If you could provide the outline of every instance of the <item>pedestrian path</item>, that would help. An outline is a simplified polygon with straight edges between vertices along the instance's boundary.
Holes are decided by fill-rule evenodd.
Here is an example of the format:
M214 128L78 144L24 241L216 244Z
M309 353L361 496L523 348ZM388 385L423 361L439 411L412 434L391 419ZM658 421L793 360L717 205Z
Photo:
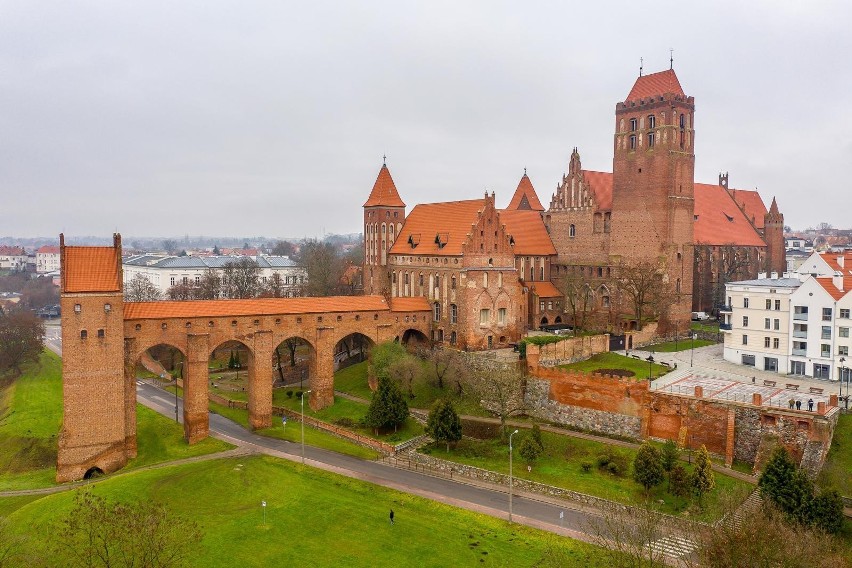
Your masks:
M698 547L696 543L684 537L676 535L670 535L651 543L650 547L654 552L663 554L673 558L680 558L694 552Z

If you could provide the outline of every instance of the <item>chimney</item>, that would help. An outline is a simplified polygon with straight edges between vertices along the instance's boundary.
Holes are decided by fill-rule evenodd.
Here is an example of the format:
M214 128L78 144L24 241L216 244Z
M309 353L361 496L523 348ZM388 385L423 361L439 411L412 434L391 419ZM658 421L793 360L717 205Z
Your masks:
M845 268L844 264L845 260L845 255L842 255L842 254L837 257L837 261L838 265L842 268Z
M842 272L838 271L835 271L832 278L833 284L839 291L844 292L844 278Z

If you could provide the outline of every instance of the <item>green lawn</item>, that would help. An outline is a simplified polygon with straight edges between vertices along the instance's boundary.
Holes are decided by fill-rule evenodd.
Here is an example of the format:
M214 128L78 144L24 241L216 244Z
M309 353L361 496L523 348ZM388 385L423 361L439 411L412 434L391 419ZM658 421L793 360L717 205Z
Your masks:
M407 400L410 407L429 410L435 401L442 398L450 400L458 413L467 415L480 416L492 416L482 408L477 398L472 394L465 393L460 395L456 392L454 384L446 382L443 389L438 387L427 363L423 362L424 374L414 381L412 387L415 397ZM343 369L335 373L334 390L369 400L372 396L372 392L369 388L367 376L367 362L362 362ZM402 387L405 393L408 387Z
M643 359L638 360L631 357L626 357L616 353L608 352L595 355L586 360L559 366L559 368L587 372L591 373L604 369L622 369L634 372L636 380L647 380L649 377L649 363ZM652 364L653 376L657 377L669 371L667 367L654 363Z
M580 566L596 568L610 565L603 551L592 546L527 527L433 502L425 499L271 457L257 456L201 462L140 472L105 480L93 486L94 493L116 501L160 501L177 514L197 520L205 537L190 556L191 566L329 566L366 567L437 566ZM8 517L12 534L28 533L27 551L41 552L52 536L51 524L71 509L73 491L41 498L18 509ZM388 524L388 510L395 510L395 525ZM260 501L267 501L265 525ZM63 558L51 557L51 564L63 565Z
M378 452L358 445L305 424L304 432L306 445L317 447L367 460L375 459L379 456ZM301 442L301 425L291 420L285 428L277 417L273 417L272 427L256 431L258 434L297 443ZM248 411L224 406L210 402L210 410L234 421L248 428Z
M694 331L702 331L710 333L719 333L719 321L708 320L703 322L691 322L690 329Z
M826 462L819 477L819 484L823 486L831 486L835 488L844 496L852 497L852 414L840 415Z
M644 498L644 491L641 486L632 480L632 463L637 450L610 446L599 442L545 432L541 433L546 452L537 460L529 473L518 451L527 429L514 438L513 454L515 465L513 472L516 477L568 489L627 504L639 504ZM499 440L483 440L464 439L447 453L443 445L427 448L428 453L436 457L489 470L508 474L508 444ZM753 486L737 479L716 473L716 489L705 498L705 509L699 512L687 499L667 494L665 482L652 489L650 498L655 502L663 499L662 512L677 514L689 509L689 515L704 519L715 519L719 514L719 497L724 494L741 494L743 499L753 490ZM624 456L627 467L622 476L616 476L597 467L598 456L607 452L613 452ZM583 463L592 464L588 472L583 469ZM691 465L683 463L684 467L691 471Z
M693 342L695 348L703 347L716 344L712 341L699 339L694 340L688 339L684 339L684 340L665 342L645 347L642 349L653 352L677 352L689 350L693 347Z
M0 490L17 490L55 485L57 446L57 436L61 426L62 408L61 359L47 349L42 353L39 364L27 367L23 375L0 390L0 432ZM183 439L183 430L181 426L141 405L137 405L137 438L138 456L130 462L130 467L139 467L155 463L221 451L234 446L213 439L190 446Z

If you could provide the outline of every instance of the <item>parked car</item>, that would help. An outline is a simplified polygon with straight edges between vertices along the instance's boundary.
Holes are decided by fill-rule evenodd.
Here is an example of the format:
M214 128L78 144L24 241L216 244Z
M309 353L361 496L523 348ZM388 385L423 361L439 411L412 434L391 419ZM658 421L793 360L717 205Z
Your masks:
M701 311L699 312L692 312L692 321L705 321L711 319L711 316L705 312Z

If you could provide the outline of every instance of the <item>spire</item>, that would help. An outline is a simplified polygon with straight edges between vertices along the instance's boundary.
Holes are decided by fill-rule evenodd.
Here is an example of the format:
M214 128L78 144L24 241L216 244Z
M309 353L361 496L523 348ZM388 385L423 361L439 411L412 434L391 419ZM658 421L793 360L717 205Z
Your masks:
M395 207L406 207L405 203L401 199L390 173L385 162L386 158L383 155L383 164L368 199L363 206L366 207L380 206Z
M773 197L773 198L769 212L771 214L775 215L779 215L780 213L775 197Z
M526 168L515 192L506 210L524 210L543 211L545 210L538 198L533 186L526 172Z

